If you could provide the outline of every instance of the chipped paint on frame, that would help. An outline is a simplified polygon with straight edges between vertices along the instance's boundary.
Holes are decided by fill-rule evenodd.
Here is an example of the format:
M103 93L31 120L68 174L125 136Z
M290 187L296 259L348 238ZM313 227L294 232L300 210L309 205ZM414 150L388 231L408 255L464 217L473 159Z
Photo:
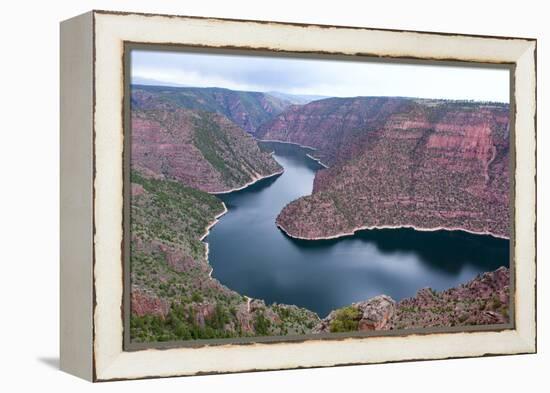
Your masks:
M501 332L465 332L461 330L450 334L448 329L440 333L413 332L405 336L376 335L366 338L335 337L327 347L319 338L290 342L264 343L255 341L244 346L222 343L215 347L150 349L126 352L122 349L124 266L123 220L122 213L124 185L123 156L128 153L124 151L124 101L123 60L125 43L144 43L167 46L265 51L282 55L335 55L377 58L384 61L398 61L479 62L516 67L522 54L532 51L536 55L536 40L483 36L473 36L336 26L295 24L274 22L230 20L221 19L95 11L93 16L94 22L94 136L93 166L94 174L94 294L94 325L93 380L112 380L284 369L321 367L373 363L378 363L506 354L531 353L536 351L536 337L533 293L527 293L528 303L533 303L532 317L522 320L520 326L512 326ZM271 44L236 45L220 38L221 43L209 42L202 44L179 40L144 37L134 31L128 37L123 30L109 29L119 23L156 31L160 25L174 24L196 23L195 28L210 37L232 25L252 27L259 29L267 25L275 38L283 29L317 31L332 34L345 30L357 33L383 33L395 42L406 33L424 41L440 36L446 39L482 41L502 45L512 50L506 55L496 56L461 54L457 55L417 53L417 47L406 44L407 50L386 52L379 48L375 50L325 50L305 45ZM479 343L480 350L465 351L457 346L451 352L424 348L428 339L434 345L441 340L472 344ZM510 340L509 348L482 348L484 343L493 339ZM303 355L305 347L314 348L312 352L325 351L326 358L316 359ZM536 121L536 104L533 97L532 103L519 101L525 112L532 111ZM220 363L219 358L233 359L237 355L249 358L239 364ZM527 285L531 281L536 286L534 266L528 266ZM110 97L101 89L107 87L105 78L112 83L110 88L119 92ZM192 365L185 361L189 354L202 360ZM536 88L536 69L532 69L534 86L527 86L526 93L531 94L530 87ZM264 361L267 354L279 359L276 364ZM345 353L344 359L340 354L329 359L330 355L336 348ZM98 66L98 60L106 60L112 67ZM107 48L112 56L118 51L118 60L108 57ZM171 359L173 363L163 368L162 363ZM358 351L350 347L350 343L363 348ZM407 351L399 353L399 347L407 345ZM381 353L380 348L389 349L392 354ZM150 367L143 368L143 361L150 362ZM521 311L532 304L520 305ZM117 248L113 239L121 239ZM533 215L532 220L536 232L536 221ZM523 332L523 324L527 324L527 331ZM536 137L533 123L532 136ZM112 213L109 220L105 213ZM534 263L536 257L531 249ZM110 167L112 172L105 177ZM251 360L255 366L247 365Z

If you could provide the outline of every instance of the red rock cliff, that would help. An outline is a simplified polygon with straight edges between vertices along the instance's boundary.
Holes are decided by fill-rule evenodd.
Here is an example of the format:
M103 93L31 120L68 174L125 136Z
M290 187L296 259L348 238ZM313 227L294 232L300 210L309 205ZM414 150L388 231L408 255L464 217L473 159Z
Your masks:
M318 148L316 155L331 168L319 171L315 179L313 194L299 199L286 206L277 219L277 224L290 236L309 239L335 237L352 233L359 228L391 226L413 226L425 229L446 228L493 234L504 237L509 237L509 105L500 104L397 98L358 97L354 98L335 98L316 101L302 107L291 107L259 130L258 135L263 138L297 143Z
M171 179L207 192L221 192L241 187L259 178L277 173L282 169L268 153L261 152L253 138L223 115L179 108L132 111L132 152L131 157L132 169L149 176Z

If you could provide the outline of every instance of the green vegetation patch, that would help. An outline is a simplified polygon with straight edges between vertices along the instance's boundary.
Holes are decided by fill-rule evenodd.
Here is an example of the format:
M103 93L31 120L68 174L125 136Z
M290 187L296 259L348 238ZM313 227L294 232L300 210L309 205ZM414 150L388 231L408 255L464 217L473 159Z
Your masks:
M162 317L153 315L146 315L142 316L132 315L130 324L131 328L131 336L135 341L144 342L157 342L199 339L232 338L238 335L234 332L224 329L225 324L229 322L229 315L227 310L220 304L216 305L215 309L209 317L204 319L204 325L197 322L196 314L192 306L187 306L179 304L174 304L166 317Z
M228 137L217 122L213 121L211 114L205 113L201 113L201 117L195 120L195 133L194 144L199 149L203 156L221 175L226 184L245 182L249 180L248 176L235 170L230 163L235 162L239 162L238 157L235 153ZM231 156L231 160L226 159L225 156Z
M210 267L205 257L205 245L200 239L208 226L224 209L222 202L214 196L169 180L148 178L133 170L131 174L131 183L143 186L144 192L131 198L131 289L153 299L150 304L143 300L145 306L158 307L145 315L132 314L130 320L130 337L132 342L155 342L238 337L264 335L304 334L309 332L319 318L314 313L294 306L274 305L270 306L260 305L247 315L247 299L210 278Z
M144 177L134 170L131 175L131 182L142 186L147 194L132 199L131 228L133 237L139 237L146 241L156 240L165 243L173 243L186 250L189 256L197 260L204 259L205 245L199 240L206 228L215 217L225 211L222 202L216 197L205 192L188 187L174 181L154 179Z
M362 312L358 309L352 306L348 306L338 310L336 312L335 318L331 321L330 326L330 332L336 333L339 332L344 332L357 331L358 329L359 322L362 316Z

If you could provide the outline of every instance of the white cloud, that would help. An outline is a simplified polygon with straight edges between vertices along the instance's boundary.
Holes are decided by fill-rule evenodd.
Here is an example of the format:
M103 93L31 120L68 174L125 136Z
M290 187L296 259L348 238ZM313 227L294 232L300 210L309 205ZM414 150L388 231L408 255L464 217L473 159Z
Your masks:
M132 76L134 80L150 80L165 84L183 85L201 87L222 87L236 90L259 91L278 91L293 94L309 94L329 96L403 96L427 98L441 98L509 102L509 73L508 69L455 66L404 64L361 61L351 61L278 57L272 57L160 51L138 51L132 52Z

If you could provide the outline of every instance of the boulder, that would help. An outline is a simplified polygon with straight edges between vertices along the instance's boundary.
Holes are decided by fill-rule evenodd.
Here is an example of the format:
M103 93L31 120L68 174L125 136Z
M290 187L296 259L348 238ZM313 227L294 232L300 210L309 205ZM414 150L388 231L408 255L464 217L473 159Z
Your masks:
M359 320L355 319L357 322L357 331L364 331L385 330L389 328L391 321L395 314L396 310L396 302L390 297L386 295L380 295L362 302L354 303L350 306L359 312L357 313ZM338 317L340 309L331 312L327 317L322 320L312 329L312 333L326 333L330 332L331 323Z
M380 330L384 330L394 316L396 308L396 302L390 297L386 295L380 295L366 301L354 305L362 311L362 317L359 322L358 329L359 331Z

